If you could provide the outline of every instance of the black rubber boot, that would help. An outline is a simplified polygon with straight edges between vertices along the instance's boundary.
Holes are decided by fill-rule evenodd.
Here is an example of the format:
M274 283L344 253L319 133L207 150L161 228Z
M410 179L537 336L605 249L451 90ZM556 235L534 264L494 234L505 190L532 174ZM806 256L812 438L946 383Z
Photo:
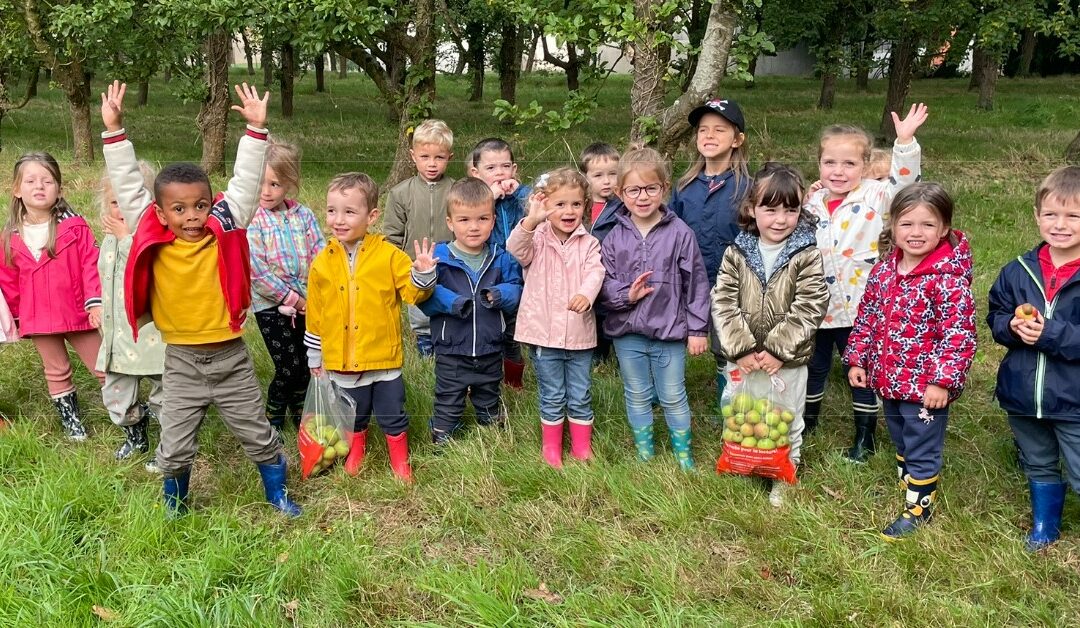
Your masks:
M121 426L126 435L126 440L115 453L116 460L126 460L137 453L146 454L149 450L149 445L147 431L149 421L148 416L144 413L138 423L130 426Z
M819 418L822 401L806 401L803 418L804 420L804 426L803 435L804 437L814 432L819 424Z
M844 455L848 461L860 464L865 463L874 453L876 449L875 437L877 426L877 417L876 413L855 412L854 416L855 424L854 439L852 447L847 450Z
M905 494L905 509L897 519L884 529L881 533L886 540L895 541L910 535L932 518L939 478L936 475L923 481L908 477L908 488Z
M72 391L62 396L52 400L58 412L62 426L68 439L74 441L80 442L86 440L88 436L79 414L76 391Z

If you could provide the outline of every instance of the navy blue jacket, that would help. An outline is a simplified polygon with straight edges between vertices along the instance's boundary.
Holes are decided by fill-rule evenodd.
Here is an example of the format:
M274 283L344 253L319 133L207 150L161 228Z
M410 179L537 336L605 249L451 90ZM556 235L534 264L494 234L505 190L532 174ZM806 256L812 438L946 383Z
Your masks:
M1065 421L1080 421L1080 304L1080 273L1073 276L1059 290L1051 303L1046 303L1043 279L1038 257L1041 245L1009 263L1002 269L990 292L987 322L995 341L1009 349L998 370L996 396L1002 408L1009 414ZM1009 326L1016 307L1025 303L1033 304L1043 315L1045 320L1043 332L1034 346L1028 345L1015 336Z
M501 352L503 348L506 317L516 313L524 283L520 266L510 254L500 247L489 242L490 252L479 272L475 272L463 261L455 256L445 242L436 245L434 255L439 259L436 270L436 285L430 298L418 305L429 318L435 354L476 357ZM486 301L489 294L492 302Z
M710 286L715 284L717 274L726 249L733 243L740 230L737 224L738 209L749 189L752 182L750 177L742 177L737 186L734 171L730 169L719 175L709 177L702 172L683 189L673 191L669 208L691 228L696 236L704 263ZM712 182L720 185L710 193L709 189Z
M614 227L618 223L617 216L618 211L623 205L622 201L616 196L612 196L606 203L602 211L597 217L596 221L591 225L590 232L594 237L602 243L604 239L607 235Z
M495 202L495 224L488 243L496 245L501 249L505 250L507 241L512 230L524 216L531 190L530 186L520 185L512 195L502 197Z

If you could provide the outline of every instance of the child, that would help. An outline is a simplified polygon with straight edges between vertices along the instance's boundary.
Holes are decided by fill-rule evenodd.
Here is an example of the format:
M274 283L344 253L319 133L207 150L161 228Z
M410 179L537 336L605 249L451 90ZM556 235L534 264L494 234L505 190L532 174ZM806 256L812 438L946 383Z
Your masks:
M543 458L553 468L562 468L562 439L564 419L570 422L571 455L578 460L590 460L593 417L590 392L592 357L596 341L596 322L591 310L606 275L600 257L600 242L585 230L582 219L589 196L589 182L572 168L559 168L540 177L529 200L528 214L510 234L508 249L524 268L525 282L515 340L530 345L539 388Z
M2 291L0 291L0 343L12 343L18 341L18 332L13 318ZM6 429L7 425L7 418L0 412L0 431Z
M86 441L87 433L80 416L66 341L78 354L84 365L103 383L104 374L94 369L101 339L98 329L102 319L101 290L97 269L99 250L90 227L83 218L75 214L62 195L61 173L56 160L46 152L26 153L15 162L13 189L9 217L2 233L3 259L0 265L0 289L6 297L13 318L18 322L20 335L31 339L41 358L47 386L67 438L73 441Z
M1080 375L1080 273L1080 166L1055 169L1039 186L1035 198L1035 217L1043 243L1004 266L990 293L987 323L995 341L1008 349L998 371L996 397L1008 416L1009 423L1021 453L1022 466L1028 479L1034 525L1025 543L1032 552L1054 543L1059 537L1067 484L1063 480L1059 465L1064 462L1065 476L1075 491L1080 491L1080 390L1076 383Z
M726 374L759 370L782 377L791 398L804 402L808 362L813 351L814 335L828 306L828 290L824 282L822 260L815 241L816 219L802 208L803 184L801 175L789 166L768 162L757 174L739 213L740 232L733 245L726 250L712 295L712 318L727 365ZM803 426L801 402L794 410L789 433L789 460L799 466ZM774 481L769 502L776 507L781 506L785 482Z
M734 241L739 231L737 224L740 206L747 193L750 183L747 154L744 116L736 101L711 99L690 112L688 119L695 131L697 157L677 183L672 195L670 209L689 226L695 234L704 264L709 285L713 286L725 251ZM716 397L718 406L727 380L723 372L724 360L714 330L710 330L711 345L716 362Z
M873 139L861 128L845 125L827 127L821 134L819 150L820 179L824 187L810 196L806 206L818 219L817 240L823 259L826 281L830 291L830 306L815 339L815 350L808 367L807 400L804 418L806 435L817 427L834 348L842 355L845 349L870 270L878 259L878 241L891 199L897 191L920 178L921 150L913 135L927 118L927 107L921 103L912 106L906 119L901 121L896 114L892 114L897 136L893 149L892 173L888 182L878 182L867 177ZM870 388L851 388L853 416L855 427L853 446L845 452L845 459L862 464L874 453L878 402Z
M403 363L400 312L402 302L414 303L429 298L435 278L432 246L425 237L423 246L414 242L414 261L379 235L367 232L378 218L378 185L363 173L344 173L332 178L327 192L327 224L334 236L312 264L309 288L309 326L305 337L309 366L317 377L327 370L331 380L356 402L351 446L344 467L350 476L357 476L366 451L367 429L372 412L386 437L392 472L407 483L412 480L407 441L408 418L405 412L405 386L401 369Z
M876 147L871 150L870 160L867 169L866 178L882 182L888 181L890 175L892 160L892 152Z
M471 398L480 426L501 425L507 420L500 399L504 345L509 341L505 334L508 317L516 313L521 295L522 281L520 265L504 250L489 240L496 222L494 197L489 185L480 179L469 177L454 182L447 199L447 223L455 238L451 242L438 244L433 252L437 263L437 282L432 297L420 304L421 310L431 318L435 359L434 413L430 424L433 442L438 445L447 444L461 426L466 394Z
M444 175L453 154L453 133L443 120L428 119L419 124L413 133L410 157L416 166L417 175L398 184L387 195L382 230L388 241L409 254L414 254L408 244L427 238L432 243L449 241L452 235L445 223L445 211L447 195L454 180ZM431 357L433 352L429 319L414 304L407 304L410 325L416 336L416 346L421 357Z
M102 288L102 303L104 310L101 327L102 341L96 368L106 374L102 392L103 402L113 423L121 427L126 435L125 441L115 453L116 460L125 460L137 453L145 454L150 450L147 430L151 417L159 416L163 394L161 377L163 372L164 346L160 335L152 323L145 325L136 343L124 309L124 276L133 240L130 229L125 221L106 174L99 184L99 198L105 235L102 241L98 267ZM149 164L139 161L138 168L145 185L152 185L155 174ZM147 404L139 402L139 385L143 378L149 379L151 388ZM160 472L152 456L145 466L148 471Z
M251 356L242 338L243 326L251 300L249 253L244 229L256 211L267 146L266 109L269 93L260 99L255 88L235 86L242 104L232 106L249 124L238 145L234 174L224 193L213 196L207 174L194 164L169 164L155 178L153 193L145 187L131 143L126 137L122 122L125 85L115 80L102 95L103 152L114 191L126 222L135 228L125 279L125 307L136 341L143 323L153 319L166 345L163 374L164 398L160 417L161 437L155 458L164 475L163 492L167 516L174 517L186 513L190 474L197 450L197 434L210 403L215 405L229 430L240 442L247 457L257 464L269 504L289 517L299 516L302 510L288 496L285 484L287 468L282 446L264 417L261 391Z
M620 154L614 147L607 143L597 142L586 147L579 156L579 169L585 176L589 184L591 204L588 225L591 234L601 242L616 222L615 215L620 202L615 193L615 187L617 183Z
M613 339L622 374L627 414L639 459L650 460L654 455L652 402L655 395L663 409L679 467L689 471L694 465L691 453L691 416L685 386L685 352L698 356L708 349L709 290L705 270L693 231L662 204L671 184L670 164L654 150L647 148L629 151L621 158L617 193L626 206L618 211L618 222L602 243L602 259L606 273L600 299L608 314L603 329Z
M300 182L300 151L293 145L271 138L268 143L258 208L247 230L252 280L252 303L259 329L275 368L274 376L267 389L265 417L281 437L287 414L291 413L293 425L298 427L310 374L307 367L304 343L308 270L317 254L327 244L312 210L288 196L297 194Z
M495 223L491 233L491 243L505 249L510 232L523 217L525 204L530 192L529 188L521 185L517 177L517 165L510 145L500 138L487 138L480 141L470 153L467 166L469 175L479 179L489 186L495 200ZM506 314L506 340L504 344L504 358L503 366L505 383L513 389L522 389L523 382L524 363L519 345L513 341L516 327L516 307ZM511 263L516 264L515 260L508 256Z
M872 268L843 359L852 388L875 391L883 400L886 423L896 449L898 474L905 491L906 506L899 517L881 532L886 539L895 540L909 535L931 518L939 479L949 406L960 396L976 350L975 309L971 288L972 256L965 234L951 228L954 203L942 187L934 183L915 183L900 191L892 202L887 230L882 234L886 257Z

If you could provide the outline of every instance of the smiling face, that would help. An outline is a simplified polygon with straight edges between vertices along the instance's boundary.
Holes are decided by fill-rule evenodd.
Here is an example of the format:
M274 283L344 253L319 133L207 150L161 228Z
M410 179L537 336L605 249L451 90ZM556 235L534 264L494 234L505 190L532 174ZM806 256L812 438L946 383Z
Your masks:
M414 163L421 178L428 182L435 182L441 179L445 173L449 162L453 154L448 147L435 143L421 143L414 145L410 152L410 157Z
M629 171L625 174L619 196L629 211L632 219L638 226L647 226L659 220L659 211L667 190L667 183L661 180L652 169L640 168Z
M1065 200L1052 193L1046 195L1042 200L1038 209L1035 214L1041 236L1051 248L1055 258L1068 261L1080 258L1080 199Z
M939 215L925 204L919 204L903 211L893 219L892 238L897 248L903 251L905 264L909 268L913 268L933 252L948 233L950 227L943 223Z
M352 246L364 239L369 229L377 219L379 211L377 207L369 209L366 194L359 188L340 188L327 191L327 224L335 238L345 246Z
M50 212L55 205L60 195L60 186L48 168L43 164L33 161L26 161L19 169L19 176L13 191L13 196L21 200L27 210L37 213Z
M172 182L161 186L157 204L157 215L161 224L167 227L179 239L189 242L198 242L208 234L205 226L212 206L211 191L205 183L199 182L186 183Z
M825 139L822 143L819 163L820 179L829 192L829 200L843 198L858 186L866 175L868 165L865 158L866 146L858 137L839 135Z
M489 186L510 179L516 179L517 173L517 167L513 160L511 153L507 150L490 150L481 152L476 164L470 168L469 175L480 179Z
M706 113L701 118L696 131L696 145L700 154L707 159L729 159L732 150L742 144L745 138L733 124L718 114Z
M446 219L448 227L454 235L454 243L460 250L470 254L478 254L483 251L493 229L495 217L493 202L475 204L451 203L449 214Z
M587 168L586 177L590 185L591 198L593 202L605 202L613 196L617 182L619 160L603 157L591 160Z
M580 188L572 186L563 186L546 195L545 207L553 212L547 217L553 232L561 240L565 242L574 231L581 225L586 202L585 191Z
M797 225L801 211L800 207L786 207L781 204L770 206L759 204L753 208L753 214L761 242L770 245L775 245L784 242L791 234Z

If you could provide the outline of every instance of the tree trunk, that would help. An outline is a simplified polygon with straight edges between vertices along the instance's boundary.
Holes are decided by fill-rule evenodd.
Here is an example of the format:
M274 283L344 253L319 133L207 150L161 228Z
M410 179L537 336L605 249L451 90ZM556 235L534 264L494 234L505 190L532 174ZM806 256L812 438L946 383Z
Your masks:
M468 52L460 41L456 41L454 42L458 52L453 73L454 76L459 76L463 75L468 64Z
M210 35L204 44L205 77L208 88L207 95L200 109L196 122L202 136L203 148L201 166L208 173L225 174L224 157L227 128L227 120L230 104L228 78L228 52L231 39L229 33L219 30Z
M138 82L138 87L137 106L144 107L148 104L149 80L145 79Z
M316 86L315 90L317 93L321 93L325 92L325 53L319 52L316 56L314 62L315 70Z
M254 77L255 73L252 50L249 38L248 38L246 29L241 29L240 34L243 48L247 67L247 74Z
M389 43L388 48L388 72L390 82L400 87L404 87L407 75L408 61L406 51L395 45Z
M348 66L348 59L343 55L339 55L338 59L339 63L338 76L339 79L343 79L347 78Z
M171 82L172 78L172 71L171 66L166 66L163 71L162 76L163 82L167 83Z
M69 66L71 75L78 78L72 78L70 83L64 81L64 90L69 102L71 111L75 159L82 163L94 162L95 156L94 144L91 131L90 112L90 85L89 80L81 69L81 62L75 61ZM65 71L65 75L70 73Z
M1065 157L1068 164L1080 166L1080 132L1077 135L1068 146L1065 152Z
M500 78L500 97L512 104L516 103L516 90L521 68L521 53L522 43L520 34L516 23L508 19L503 26L500 48L499 70Z
M649 0L634 0L634 19L645 26L642 36L633 43L633 80L630 93L632 122L630 137L632 143L645 141L655 128L650 128L657 122L656 117L663 109L665 92L664 78L668 70L670 59L662 56L660 43L656 35L660 25L654 11L654 4Z
M335 52L331 49L327 51L329 59L328 60L328 66L331 71L335 71L338 67L338 58Z
M973 49L971 67L971 74L968 86L968 91L973 91L981 86L982 80L982 73L985 67L985 52L980 44L976 43Z
M273 51L266 39L265 33L260 55L263 75L263 84L264 90L269 90L273 82L274 70L274 66Z
M281 113L284 118L288 119L293 116L293 109L294 83L296 70L295 65L295 52L292 44L283 44L280 54L281 56L281 69L279 73L279 78L281 105Z
M1016 77L1029 77L1031 74L1031 68L1036 48L1037 38L1034 30L1030 28L1023 29L1020 46L1021 52L1018 67L1016 73Z
M38 86L40 75L40 67L35 66L31 71L29 75L27 93L28 98L33 98L37 96L38 92Z
M869 89L869 78L871 67L873 64L874 42L868 34L858 45L858 50L855 61L854 71L855 75L856 89L862 92L867 92Z
M994 54L988 53L984 53L982 57L983 63L983 67L980 73L981 79L979 86L978 108L988 111L993 109L993 100L1000 69L998 58Z
M469 58L468 62L471 81L471 88L469 98L469 102L480 102L483 98L485 71L485 30L483 21L468 21L465 27L468 45Z
M579 74L582 61L578 54L576 43L567 43L567 64L566 73L567 87L569 91L574 91L579 89Z
M901 111L908 94L915 62L917 40L915 35L910 34L903 38L892 42L892 47L890 52L888 88L884 110L879 126L879 132L887 141L891 145L896 136L891 113Z
M822 76L821 88L817 108L823 110L831 110L834 105L837 80L837 72L833 68L824 72Z

